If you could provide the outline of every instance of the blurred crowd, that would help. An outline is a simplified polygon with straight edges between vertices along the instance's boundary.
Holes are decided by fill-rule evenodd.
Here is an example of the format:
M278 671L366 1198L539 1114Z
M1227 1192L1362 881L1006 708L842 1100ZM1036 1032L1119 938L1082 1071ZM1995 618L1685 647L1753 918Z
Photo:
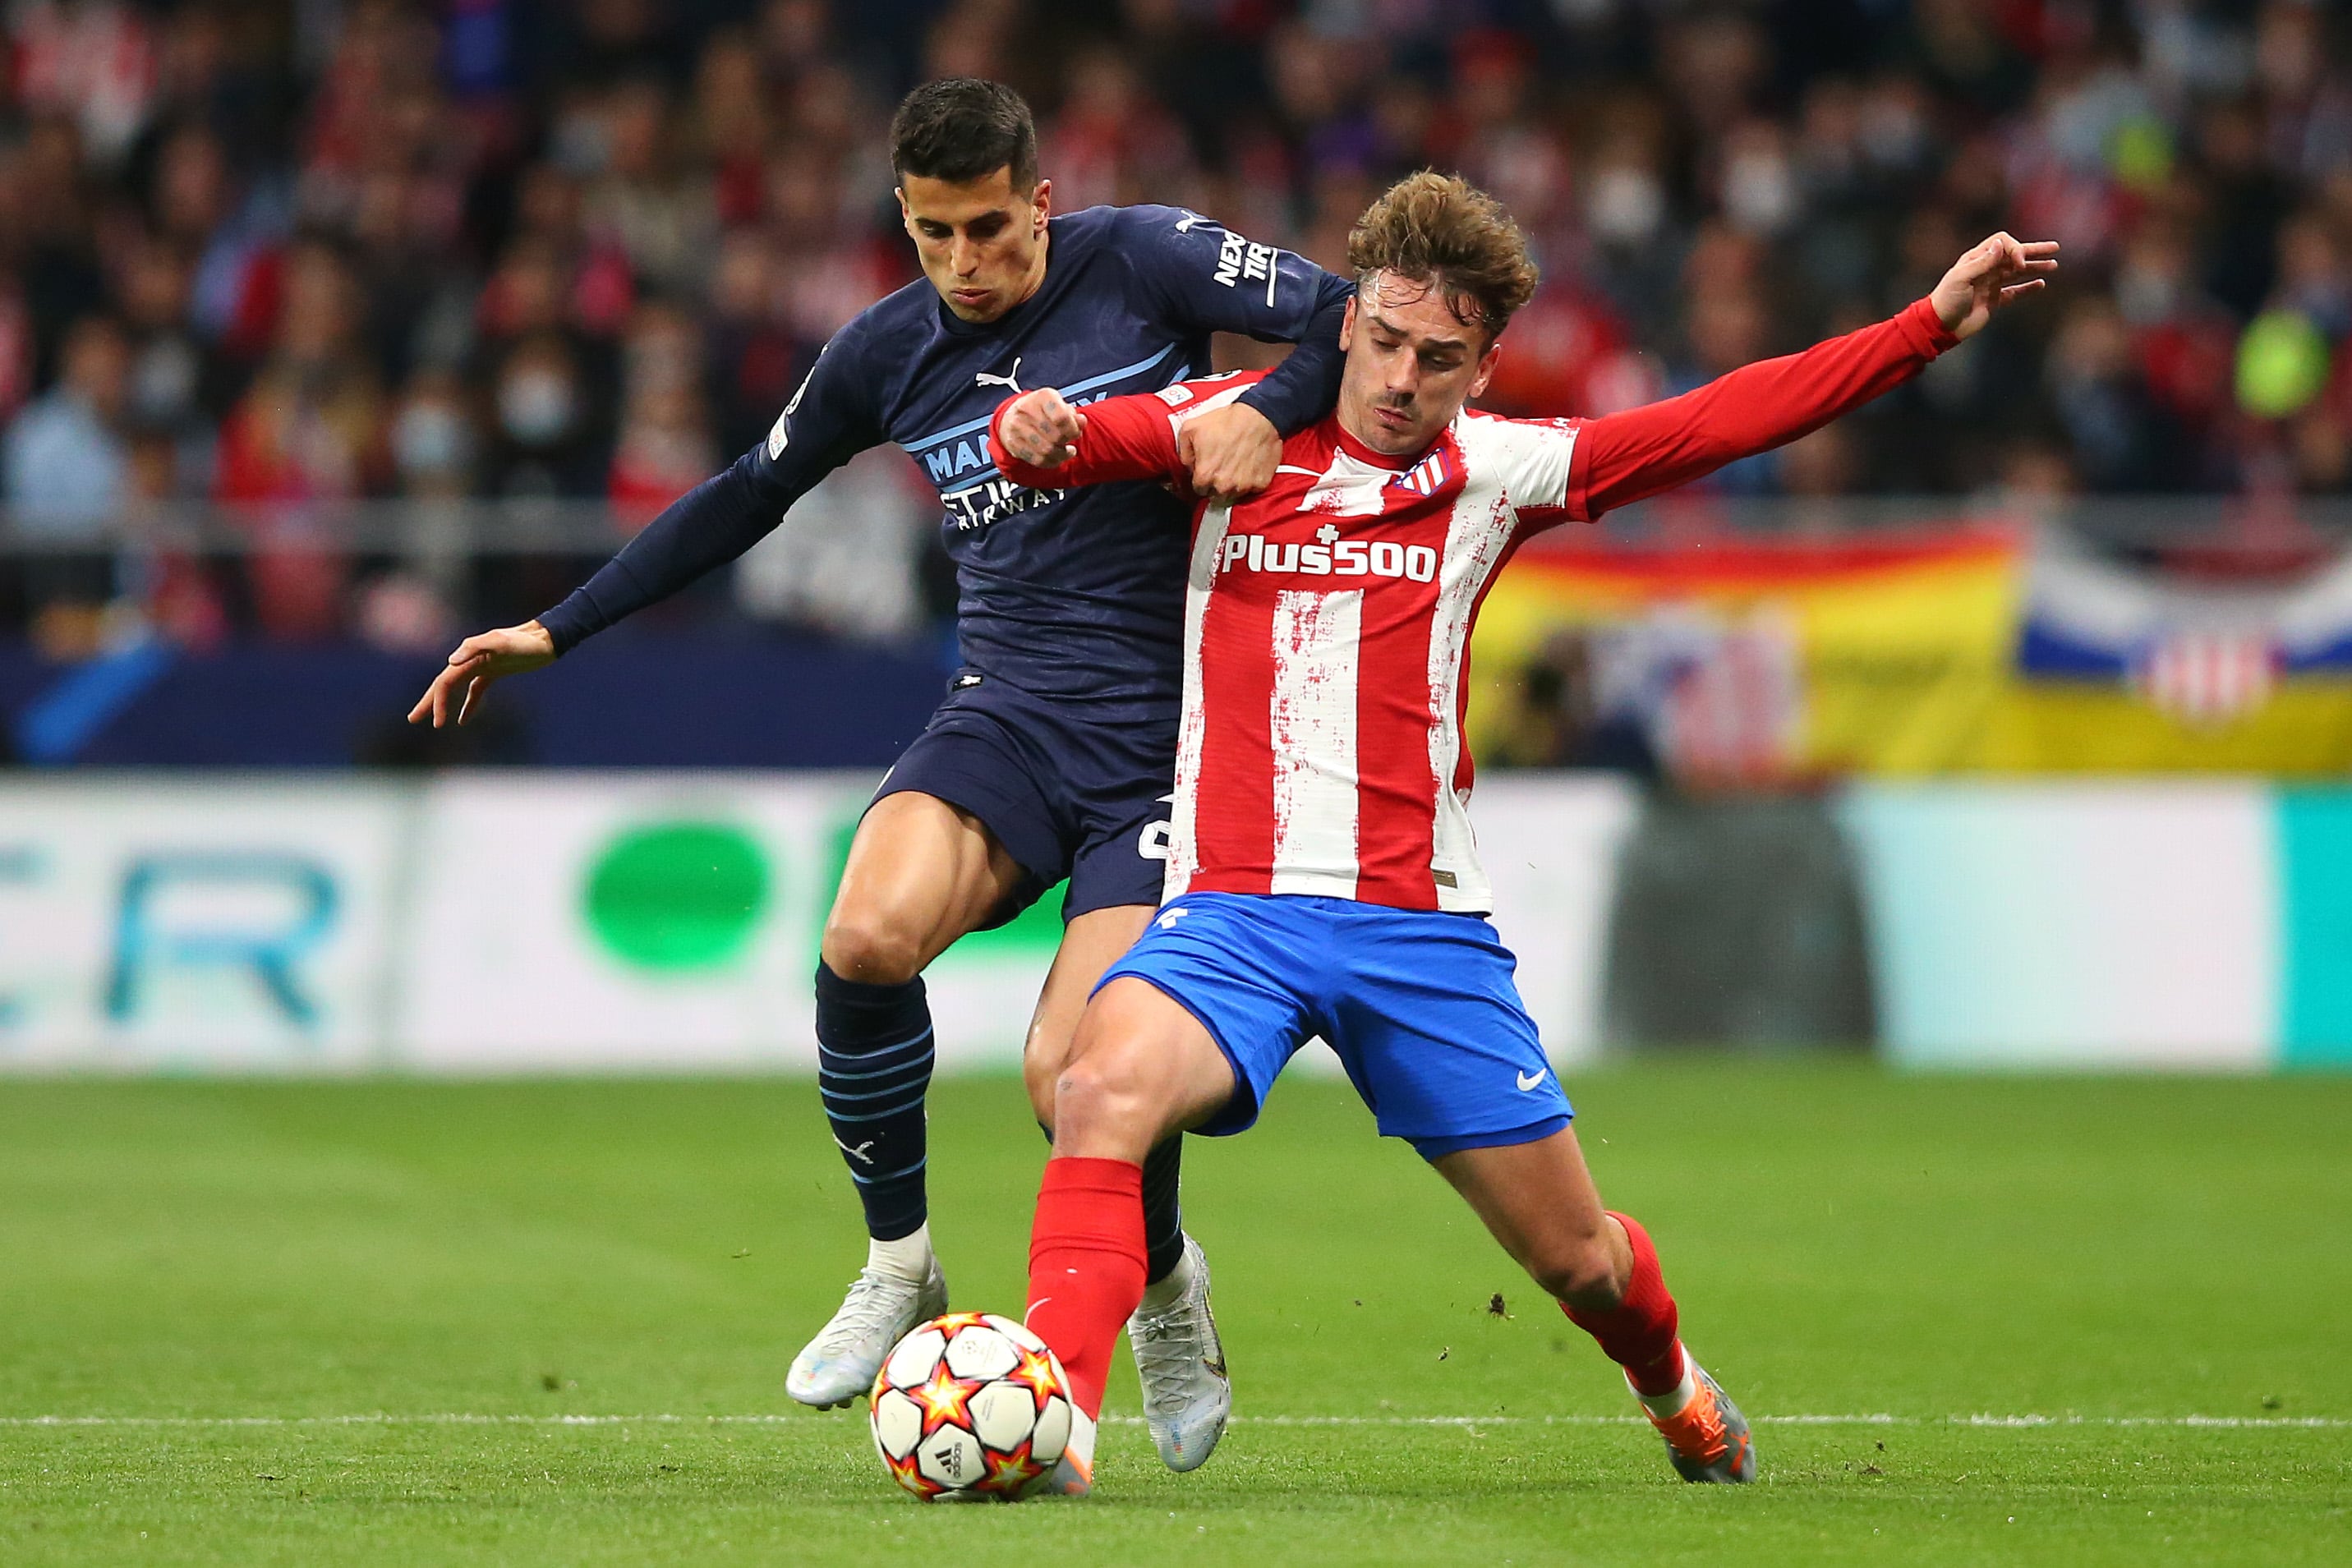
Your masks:
M1488 403L1511 412L1598 413L1646 401L1896 309L1994 228L2064 242L2065 284L1870 412L1718 477L1724 493L2343 492L2352 481L2352 84L2344 7L2298 0L9 0L0 105L0 476L19 531L67 547L131 508L176 499L230 503L258 537L238 571L202 557L92 562L62 547L21 571L6 617L110 599L180 637L331 635L363 624L430 643L452 618L518 618L560 595L586 562L559 556L423 582L402 562L352 559L316 520L351 499L564 498L609 507L613 541L762 434L826 336L914 271L891 202L884 132L897 94L934 74L1001 77L1036 104L1058 207L1155 200L1193 207L1337 267L1350 221L1386 180L1423 164L1459 169L1507 199L1538 245L1547 281L1516 325ZM866 470L793 556L852 576L869 555L899 583L812 594L771 565L730 606L856 630L902 632L952 602L918 567L926 518L903 466Z

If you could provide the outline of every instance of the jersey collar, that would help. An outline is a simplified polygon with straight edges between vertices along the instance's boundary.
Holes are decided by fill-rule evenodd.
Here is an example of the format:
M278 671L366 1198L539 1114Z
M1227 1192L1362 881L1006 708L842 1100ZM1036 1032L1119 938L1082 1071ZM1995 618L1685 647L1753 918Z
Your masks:
M1345 429L1336 411L1328 419L1337 449L1364 465L1401 473L1408 471L1428 455L1444 438L1445 432L1441 432L1436 443L1409 455L1393 455L1375 451L1356 438Z

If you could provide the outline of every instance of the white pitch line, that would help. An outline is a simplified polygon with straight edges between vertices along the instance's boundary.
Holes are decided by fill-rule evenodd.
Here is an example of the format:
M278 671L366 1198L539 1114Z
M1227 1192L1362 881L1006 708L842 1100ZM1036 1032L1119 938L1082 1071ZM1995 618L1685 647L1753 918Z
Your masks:
M808 1416L782 1414L651 1414L505 1415L473 1413L361 1413L304 1416L35 1416L0 1417L0 1428L285 1428L352 1427L519 1426L556 1427L635 1425L789 1425L811 1419ZM2098 1416L1982 1413L1928 1417L1881 1413L1763 1415L1750 1417L1758 1425L1845 1427L1947 1427L2028 1429L2067 1427L2245 1429L2352 1429L2352 1418L2316 1416ZM1629 1415L1467 1416L1234 1416L1234 1423L1278 1427L1391 1427L1475 1428L1520 1426L1603 1427L1643 1425L1643 1417ZM1110 1414L1103 1418L1108 1425L1140 1425L1140 1416Z

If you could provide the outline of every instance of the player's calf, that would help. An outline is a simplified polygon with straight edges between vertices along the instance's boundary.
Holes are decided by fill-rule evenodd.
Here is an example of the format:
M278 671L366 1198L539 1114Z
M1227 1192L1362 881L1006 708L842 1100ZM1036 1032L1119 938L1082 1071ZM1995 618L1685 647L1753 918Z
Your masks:
M866 1264L838 1311L795 1357L787 1377L787 1390L796 1401L820 1406L838 1406L866 1390L892 1346L912 1325L946 1310L945 1286L929 1245L925 1174L928 1157L925 1104L935 1057L930 1015L919 978L895 985L872 985L845 978L826 961L816 975L819 1088L830 1132L861 1201L870 1240Z
M1612 1312L1622 1304L1626 1281L1625 1244L1622 1232L1605 1224L1592 1232L1552 1241L1539 1255L1518 1259L1531 1279L1568 1311L1595 1313Z
M1433 1162L1480 1215L1498 1241L1623 1370L1630 1388L1665 1442L1676 1472L1692 1481L1747 1481L1755 1474L1755 1456L1747 1421L1717 1385L1689 1358L1679 1338L1679 1313L1647 1232L1630 1217L1603 1210L1571 1131L1564 1129L1524 1143L1452 1150Z
M1157 988L1140 980L1120 979L1098 993L1082 1022L1072 1058L1057 1082L1054 1114L1055 1154L1046 1166L1033 1228L1027 1322L1055 1350L1069 1376L1079 1412L1097 1417L1118 1333L1143 1301L1147 1266L1142 1163L1155 1144L1220 1108L1234 1092L1233 1069L1197 1019ZM1205 1271L1199 1281L1205 1305Z
M1623 1369L1630 1390L1664 1442L1672 1467L1687 1481L1742 1483L1754 1479L1756 1458L1749 1425L1736 1405L1689 1355L1679 1338L1678 1309L1665 1284L1656 1252L1644 1228L1629 1217L1612 1212L1605 1217L1625 1243L1626 1265L1614 1304L1578 1305L1563 1299L1563 1312L1594 1337L1604 1352Z

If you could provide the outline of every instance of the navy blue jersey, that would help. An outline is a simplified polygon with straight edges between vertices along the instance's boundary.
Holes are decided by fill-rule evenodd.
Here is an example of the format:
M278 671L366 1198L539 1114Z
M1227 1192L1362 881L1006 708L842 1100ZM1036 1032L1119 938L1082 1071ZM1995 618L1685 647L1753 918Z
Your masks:
M832 339L762 444L673 506L560 606L541 617L561 651L740 554L774 527L792 503L859 451L891 442L907 451L941 496L945 544L958 569L961 658L976 671L1047 697L1140 700L1154 707L1178 699L1189 508L1155 483L1122 483L1070 490L1025 488L1001 476L988 459L987 427L998 404L1014 391L1054 386L1076 403L1160 389L1208 370L1210 333L1224 329L1301 348L1245 397L1286 434L1314 422L1335 402L1340 366L1337 328L1353 286L1288 253L1250 242L1192 213L1160 206L1095 208L1051 220L1045 275L1036 293L996 321L976 326L953 317L927 279L912 283L865 310Z

